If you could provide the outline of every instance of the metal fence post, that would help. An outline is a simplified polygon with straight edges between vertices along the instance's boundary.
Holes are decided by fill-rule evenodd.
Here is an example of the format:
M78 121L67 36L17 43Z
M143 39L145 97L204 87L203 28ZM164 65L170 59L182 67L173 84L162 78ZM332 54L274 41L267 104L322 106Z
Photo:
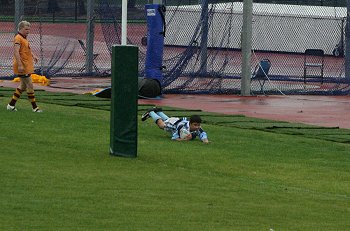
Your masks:
M241 86L241 95L244 96L249 96L250 94L251 70L251 60L252 38L252 15L253 1L251 0L244 0L243 3L243 24L241 41L242 51L242 63Z
M15 0L15 28L14 32L16 33L17 31L17 27L19 23L23 18L24 14L24 0Z
M350 0L347 0L347 17L345 31L345 68L345 78L350 78L350 20L350 15L349 17L350 11Z
M207 73L208 45L208 16L208 5L209 1L207 0L202 0L201 3L202 12L201 13L201 18L202 22L201 23L202 25L201 42L200 46L201 52L201 68L200 72L202 75L206 75Z
M92 0L88 0L87 3L87 21L86 48L87 50L86 55L86 59L85 64L86 70L84 70L88 73L92 73L93 69L93 64L94 60L93 54L94 34L94 1Z

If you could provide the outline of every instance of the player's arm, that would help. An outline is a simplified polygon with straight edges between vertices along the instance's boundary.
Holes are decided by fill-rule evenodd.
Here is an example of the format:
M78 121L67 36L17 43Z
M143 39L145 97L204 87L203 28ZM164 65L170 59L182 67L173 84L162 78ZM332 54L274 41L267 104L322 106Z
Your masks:
M186 139L183 139L180 138L176 139L176 141L186 141Z
M199 133L199 136L200 140L204 143L209 143L208 137L206 132L201 128L199 130L200 135Z
M192 139L192 136L190 132L186 137L182 138L180 136L180 132L181 128L177 128L177 129L172 135L172 140L179 141L187 141Z
M37 63L38 62L38 58L33 52L32 55L34 63Z
M172 140L179 141L188 141L192 139L192 135L191 134L186 137L184 138L180 138L178 135L173 135Z
M14 56L18 65L18 70L19 72L23 72L24 70L24 66L21 59L19 51L20 49L20 43L16 42L15 41L14 48Z
M192 136L190 135L184 138L183 139L179 137L180 138L174 139L177 141L187 141L192 140Z

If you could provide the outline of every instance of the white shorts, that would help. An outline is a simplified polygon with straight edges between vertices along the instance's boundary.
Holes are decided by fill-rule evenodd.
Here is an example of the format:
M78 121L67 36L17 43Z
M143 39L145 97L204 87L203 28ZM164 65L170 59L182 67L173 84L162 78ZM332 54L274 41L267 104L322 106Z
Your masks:
M168 118L168 119L164 121L165 125L164 130L171 133L175 132L177 127L178 122L180 122L180 119L177 117L172 117Z

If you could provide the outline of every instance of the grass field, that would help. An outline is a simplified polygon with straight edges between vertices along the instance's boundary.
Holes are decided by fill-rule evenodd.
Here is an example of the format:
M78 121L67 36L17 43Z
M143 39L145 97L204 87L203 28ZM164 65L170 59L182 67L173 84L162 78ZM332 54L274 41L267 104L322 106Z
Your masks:
M138 129L138 158L113 157L109 155L109 101L86 95L62 94L37 91L38 103L45 111L41 114L31 112L29 103L23 99L18 102L19 112L11 113L4 109L13 90L0 88L0 101L3 108L0 112L0 230L178 230L267 230L304 230L308 231L333 230L350 230L350 131L345 129L326 128L249 118L240 115L228 116L196 111L186 111L175 108L165 108L167 114L182 116L198 113L204 118L203 126L212 142L206 145L197 140L190 142L174 142L150 121L140 122ZM149 106L139 106L139 115Z

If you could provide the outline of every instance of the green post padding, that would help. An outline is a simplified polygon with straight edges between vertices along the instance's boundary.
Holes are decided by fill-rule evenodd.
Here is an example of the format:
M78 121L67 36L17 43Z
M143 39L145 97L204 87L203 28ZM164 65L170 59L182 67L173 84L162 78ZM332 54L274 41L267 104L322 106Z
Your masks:
M127 46L119 45L114 45L112 48L112 84L111 107L110 138L110 154L112 155L126 157L137 157L137 123L138 77L138 47L126 45Z

